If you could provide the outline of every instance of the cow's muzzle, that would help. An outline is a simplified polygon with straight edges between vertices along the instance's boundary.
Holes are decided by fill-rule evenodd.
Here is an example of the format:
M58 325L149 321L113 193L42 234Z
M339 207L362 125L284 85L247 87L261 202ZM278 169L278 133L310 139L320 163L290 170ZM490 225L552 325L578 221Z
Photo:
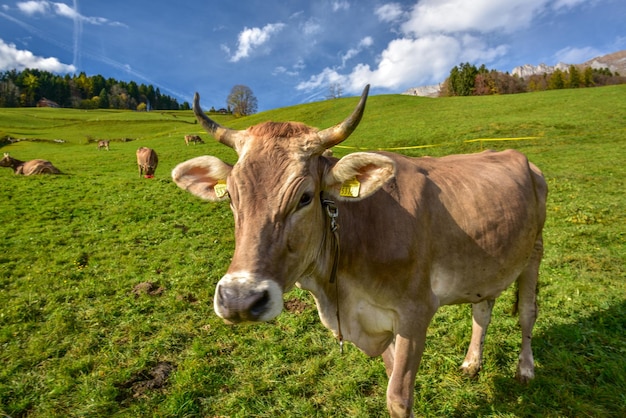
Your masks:
M227 274L218 283L215 291L214 302L214 308L217 315L229 323L268 321L276 317L282 310L283 305L281 288L272 280L257 280L249 274L240 273L235 275Z

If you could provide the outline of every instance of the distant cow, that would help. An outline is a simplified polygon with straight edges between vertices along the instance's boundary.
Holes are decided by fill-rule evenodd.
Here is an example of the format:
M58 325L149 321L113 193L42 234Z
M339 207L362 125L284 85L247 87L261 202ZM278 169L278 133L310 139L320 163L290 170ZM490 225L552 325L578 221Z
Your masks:
M109 140L101 140L99 141L98 142L98 150L105 149L108 151L109 151Z
M136 151L137 158L137 162L139 170L139 174L140 178L144 173L146 178L153 178L158 164L158 156L154 150L146 147L141 147Z
M369 356L382 356L388 377L387 404L391 417L412 417L416 375L424 350L428 326L439 306L471 302L473 319L471 342L461 369L472 377L480 370L484 339L496 298L516 280L521 332L521 348L516 377L523 383L535 377L531 336L537 313L536 296L539 266L543 251L542 230L546 216L547 184L540 170L519 152L513 150L466 155L414 158L388 152L355 152L340 159L322 156L324 151L344 141L355 129L363 114L369 85L353 113L340 124L321 130L298 123L263 123L241 131L228 129L209 119L199 106L199 95L195 95L193 108L197 118L208 133L237 152L239 158L234 166L211 156L196 157L178 165L171 174L179 187L210 201L229 200L234 217L235 250L229 267L214 290L214 311L228 323L271 321L283 310L283 294L296 285L313 293L322 323L341 340L351 341Z
M19 174L27 176L35 174L61 174L60 170L53 166L51 162L41 159L36 159L28 161L23 161L10 157L8 153L4 153L4 157L0 162L0 167L11 167L14 171L15 174Z
M190 142L193 142L195 144L199 143L201 144L205 143L204 142L200 136L196 135L185 135L184 137L186 145L188 146Z

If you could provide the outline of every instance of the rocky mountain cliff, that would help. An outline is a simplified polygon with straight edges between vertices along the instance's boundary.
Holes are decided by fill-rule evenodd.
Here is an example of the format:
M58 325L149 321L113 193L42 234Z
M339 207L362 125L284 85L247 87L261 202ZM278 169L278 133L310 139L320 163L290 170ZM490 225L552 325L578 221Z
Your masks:
M620 51L592 59L582 64L582 66L589 66L593 68L607 68L613 72L618 72L621 76L626 76L626 50Z
M423 86L411 88L402 93L402 94L418 96L427 97L438 97L441 84L435 85Z
M607 68L614 73L616 72L623 76L626 76L626 50L622 50L617 52L594 58L581 64L573 64L582 69L587 67L591 67L596 69ZM526 77L537 74L542 74L551 73L558 69L562 71L568 71L571 64L561 63L551 66L542 63L538 65L525 64L514 68L510 74L522 77ZM401 94L429 97L437 97L441 84L425 86L410 88Z
M626 50L617 52L594 58L581 64L575 64L579 69L583 69L589 67L596 69L607 68L614 73L616 72L622 75L626 75ZM558 69L562 71L568 71L571 64L559 63L554 66L549 66L542 63L536 66L528 64L516 67L512 70L511 74L521 77L551 73Z
M554 66L550 66L543 63L536 66L529 64L522 65L514 68L511 73L513 75L522 78L534 75L537 75L553 73L555 70L568 71L570 64L559 62Z

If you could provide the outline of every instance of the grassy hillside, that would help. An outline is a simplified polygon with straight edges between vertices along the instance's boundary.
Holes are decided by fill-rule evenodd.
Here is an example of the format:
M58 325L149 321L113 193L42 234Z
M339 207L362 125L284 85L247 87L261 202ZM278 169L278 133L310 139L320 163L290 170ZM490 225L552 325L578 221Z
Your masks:
M0 137L32 139L4 145L1 150L19 159L47 158L65 173L57 177L19 177L0 167L0 361L0 414L13 417L260 416L386 416L385 393L387 381L381 359L369 359L351 345L341 356L332 335L320 324L312 298L298 289L285 296L292 308L271 323L236 327L226 326L214 315L211 304L215 284L225 272L233 250L233 223L228 204L206 204L174 186L168 174L178 162L207 153L235 163L235 152L208 139L189 112L138 112L49 109L0 109ZM513 379L520 339L516 318L509 315L514 296L508 290L497 303L486 343L484 368L477 380L464 379L457 370L469 342L471 325L470 306L444 307L434 318L416 385L415 414L430 416L581 416L606 417L626 415L626 245L625 228L626 86L505 96L431 99L396 95L370 97L361 126L334 153L340 156L358 149L394 149L415 156L510 148L522 150L545 172L550 188L539 301L540 312L534 339L537 378L528 386L519 386ZM297 120L323 129L340 121L357 105L355 97L272 110L242 119L215 117L220 122L238 130L265 120ZM161 160L154 179L139 179L134 154L139 145L153 147ZM184 146L184 134L200 133L206 144ZM93 140L112 139L111 151L98 151Z

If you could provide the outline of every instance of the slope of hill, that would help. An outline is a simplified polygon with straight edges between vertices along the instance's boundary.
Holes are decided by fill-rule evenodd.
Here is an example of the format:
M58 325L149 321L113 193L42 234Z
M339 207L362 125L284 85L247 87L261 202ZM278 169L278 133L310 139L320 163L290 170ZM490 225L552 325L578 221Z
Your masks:
M0 129L12 137L63 138L67 143L23 141L2 145L2 151L21 159L46 158L65 173L60 176L22 177L0 167L0 359L0 417L152 417L388 416L385 399L387 378L382 360L368 357L349 343L341 355L333 334L321 325L312 296L297 287L285 296L286 312L267 324L227 326L212 310L216 282L227 271L234 249L234 220L228 202L207 203L178 188L171 180L172 167L198 155L213 155L233 164L238 159L233 150L208 138L190 111L152 112L22 108L0 110ZM568 417L626 417L624 343L626 312L625 178L626 132L624 125L626 85L584 89L555 90L528 94L431 99L397 95L371 96L358 129L335 151L339 156L358 148L398 150L409 155L435 155L478 151L482 148L518 148L544 171L550 187L539 300L540 315L533 340L537 362L536 379L528 385L517 385L513 378L519 342L518 320L509 313L516 299L512 288L496 304L485 350L485 363L477 379L464 378L458 371L471 331L470 306L449 306L439 311L431 324L417 384L414 406L416 416ZM359 98L351 97L268 111L250 117L218 121L238 130L264 120L297 120L322 128L339 122L351 113ZM157 149L160 163L154 179L148 180L138 176L135 153L139 146ZM85 144L85 137L133 137L134 142L112 142L110 151L98 151L94 143ZM183 134L198 132L206 143L185 146Z

